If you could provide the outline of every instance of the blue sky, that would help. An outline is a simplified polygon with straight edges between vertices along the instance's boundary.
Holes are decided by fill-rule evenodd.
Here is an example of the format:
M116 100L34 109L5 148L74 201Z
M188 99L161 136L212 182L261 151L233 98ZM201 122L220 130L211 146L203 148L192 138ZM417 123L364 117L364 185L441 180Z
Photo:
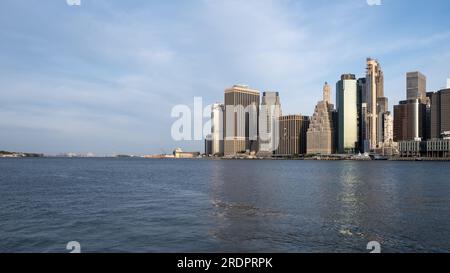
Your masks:
M405 98L405 72L419 70L428 77L428 91L434 91L445 86L450 74L450 6L449 0L382 0L382 6L369 6L365 0L316 1L273 0L181 0L161 1L81 0L81 6L68 6L65 0L2 0L0 13L0 150L39 152L54 154L61 152L93 152L99 154L130 153L137 154L169 152L175 147L198 150L204 146L201 142L176 142L171 139L171 125L175 120L170 115L172 107L179 104L192 105L194 96L203 97L205 104L223 100L223 89L237 83L244 83L261 91L275 90L280 92L284 113L311 115L325 81L334 84L344 72L364 76L366 57L378 58L385 73L385 92L390 101L390 106Z

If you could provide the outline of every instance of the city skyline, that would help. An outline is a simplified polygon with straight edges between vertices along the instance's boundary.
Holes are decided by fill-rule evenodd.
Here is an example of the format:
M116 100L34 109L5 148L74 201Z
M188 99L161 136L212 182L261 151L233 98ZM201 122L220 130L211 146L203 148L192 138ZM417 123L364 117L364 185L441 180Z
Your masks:
M389 99L390 108L405 98L405 72L420 71L427 76L427 91L438 91L444 87L449 76L448 63L450 56L447 8L445 1L435 1L432 6L423 1L383 1L383 6L370 6L364 1L353 0L337 3L317 4L283 1L228 1L211 3L207 1L168 3L142 2L124 5L117 1L84 1L80 7L67 6L65 1L52 2L6 1L2 5L0 20L5 27L1 34L0 97L5 106L0 109L0 149L16 151L56 154L62 152L93 152L97 154L127 153L135 154L167 152L180 145L187 150L202 150L203 142L176 142L170 138L170 108L177 104L192 104L193 96L202 96L208 104L219 100L217 94L234 83L245 83L259 91L275 90L281 93L284 113L312 115L324 81L335 83L343 72L355 73L357 79L364 76L364 58L370 56L378 59L382 65L385 79L384 93ZM230 22L231 17L248 15L252 18L239 24ZM165 18L169 13L180 18L169 22ZM325 13L330 20L324 23L320 18ZM364 35L371 35L377 39L365 39ZM246 41L234 46L236 39ZM424 19L418 22L414 18L419 15ZM37 20L42 24L38 28L34 25Z

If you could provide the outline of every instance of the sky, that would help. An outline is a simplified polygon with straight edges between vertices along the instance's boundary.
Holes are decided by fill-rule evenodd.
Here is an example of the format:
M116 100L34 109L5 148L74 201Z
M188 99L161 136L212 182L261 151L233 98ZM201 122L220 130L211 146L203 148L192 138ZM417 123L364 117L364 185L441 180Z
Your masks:
M246 84L261 91L280 91L283 114L312 115L315 105L322 95L322 86L326 80L334 87L341 74L350 73L364 77L366 57L378 58L385 75L385 94L389 99L390 107L406 97L406 71L420 71L426 75L428 92L444 88L450 74L450 2L446 0L381 0L381 5L369 5L366 0L315 1L287 0L132 0L82 0L79 6L68 5L66 0L2 0L0 11L0 150L56 154L60 153L131 154L169 153L178 146L186 150L203 150L203 141L174 141L171 135L171 126L178 119L171 116L172 108L177 105L193 106L195 97L202 97L204 106L223 101L223 90L235 84Z

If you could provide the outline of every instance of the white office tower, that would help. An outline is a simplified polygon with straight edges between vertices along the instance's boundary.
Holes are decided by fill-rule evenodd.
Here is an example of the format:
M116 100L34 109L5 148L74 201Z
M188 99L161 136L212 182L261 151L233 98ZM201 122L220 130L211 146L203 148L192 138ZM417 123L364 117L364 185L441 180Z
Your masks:
M409 123L408 126L411 131L411 138L415 140L416 141L420 141L421 139L420 135L419 134L419 107L420 103L419 99L408 100L409 105L408 110L409 119Z
M278 149L279 143L279 119L282 115L280 99L278 92L263 92L262 102L261 104L259 116L259 150L258 155L260 156L267 157L273 155L274 151Z
M383 142L384 146L391 145L393 142L393 137L394 139L393 132L393 116L391 112L385 112L383 116L384 136Z
M211 129L212 151L212 155L218 156L222 156L224 153L224 121L223 123L224 115L224 104L217 103L212 105L211 120Z

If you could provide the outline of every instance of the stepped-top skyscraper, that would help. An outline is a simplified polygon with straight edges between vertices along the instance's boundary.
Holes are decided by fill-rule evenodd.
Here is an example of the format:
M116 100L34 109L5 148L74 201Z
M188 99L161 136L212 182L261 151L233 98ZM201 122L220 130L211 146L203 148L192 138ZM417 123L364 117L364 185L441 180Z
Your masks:
M278 92L263 92L259 118L259 130L260 136L259 147L259 156L271 156L277 148L279 144L278 127L279 129L279 119L282 115L282 112L279 94Z
M382 142L383 130L382 114L388 111L388 99L384 95L384 74L378 61L369 57L367 60L366 83L367 107L367 120L366 125L368 142L371 150L376 149L381 142Z
M331 86L325 83L323 90L323 100L319 101L312 116L307 134L307 154L331 154L335 152L334 139L334 133L333 112L334 106L330 103L331 93Z

